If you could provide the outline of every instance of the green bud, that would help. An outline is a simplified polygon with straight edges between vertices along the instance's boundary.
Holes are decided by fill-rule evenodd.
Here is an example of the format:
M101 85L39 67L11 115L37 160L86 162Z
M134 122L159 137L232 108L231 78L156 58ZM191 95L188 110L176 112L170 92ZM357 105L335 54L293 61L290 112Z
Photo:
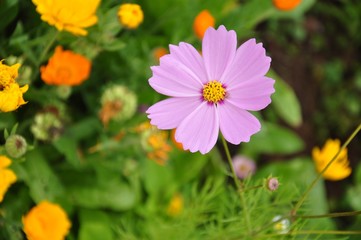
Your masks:
M27 143L25 139L21 136L16 134L12 135L11 135L6 139L5 148L5 149L9 156L14 158L18 158L22 156L26 153L27 147Z
M56 93L59 98L63 99L67 99L70 95L72 91L72 88L69 86L63 85L56 87Z
M31 127L31 131L36 139L44 141L50 141L55 139L60 136L63 130L63 124L62 122L56 114L52 112L43 112L35 115L34 122Z
M110 120L118 121L123 121L129 119L133 116L136 111L137 105L137 98L135 94L130 90L124 86L120 85L114 85L107 88L104 92L101 98L101 102L102 108L100 112L100 118L105 126Z

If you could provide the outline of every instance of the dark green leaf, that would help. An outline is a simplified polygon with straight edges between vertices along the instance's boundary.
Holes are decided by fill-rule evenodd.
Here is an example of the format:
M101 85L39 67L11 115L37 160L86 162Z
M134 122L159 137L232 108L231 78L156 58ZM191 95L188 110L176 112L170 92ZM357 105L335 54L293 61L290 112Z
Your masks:
M294 127L299 126L302 122L301 106L292 88L279 77L275 72L271 70L267 75L275 80L275 92L272 96L272 105L275 109L281 118L289 124Z
M282 154L287 154L294 153L300 151L304 148L304 144L301 138L295 133L288 129L272 123L262 122L262 127L260 132L252 136L249 143L242 143L243 151L252 155L255 153Z

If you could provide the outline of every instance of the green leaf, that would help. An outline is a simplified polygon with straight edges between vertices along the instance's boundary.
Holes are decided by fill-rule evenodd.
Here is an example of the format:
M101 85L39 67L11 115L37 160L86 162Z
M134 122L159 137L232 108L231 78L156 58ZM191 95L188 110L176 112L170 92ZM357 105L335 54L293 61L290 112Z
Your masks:
M66 133L66 135L74 139L75 140L79 140L84 139L89 137L96 132L100 132L102 130L102 126L98 118L94 117L89 117L87 118L83 118L83 120L72 125Z
M0 6L1 4L0 11L0 31L7 27L8 24L17 16L18 12L18 0L2 0L4 1L0 1Z
M98 176L94 176L93 172L87 171L71 171L73 172L68 172L66 182L68 194L76 205L83 207L95 209L96 208L108 208L116 211L120 211L127 210L131 208L135 205L136 201L136 194L134 190L126 183L121 181L118 177L111 179L109 178L107 182L100 181Z
M10 113L4 113L0 112L0 129L5 129L9 128L16 123L15 115L14 115Z
M184 152L178 152L177 150L176 154L172 155L170 159L172 160L169 163L173 169L175 181L180 185L185 183L195 178L200 175L200 173L204 168L208 161L209 163L209 158L207 155L203 155L198 153L193 153L182 151Z
M80 212L80 224L79 235L78 240L113 240L114 238L111 226L112 224L108 215L103 212L94 210L86 210L82 209Z
M142 174L144 178L144 183L146 191L150 194L162 194L166 193L170 186L175 181L172 181L173 176L171 171L169 171L169 168L165 166L161 166L153 161L146 159L145 160L145 165L143 169L143 173Z
M55 200L59 195L63 195L64 191L63 186L57 177L41 152L41 148L37 147L37 148L33 150L28 152L26 156L26 161L22 163L18 163L14 162L12 166L19 180L24 180L28 186L30 190L30 194L33 200L37 203L45 199L51 201Z
M17 129L18 127L18 123L16 123L11 130L10 135L12 135L16 134Z
M4 139L7 139L9 137L9 133L7 129L5 129L4 132Z
M272 69L267 75L275 80L275 92L272 96L272 105L281 118L289 124L294 127L299 126L302 122L301 106L293 90L287 83L283 81L281 77L277 75Z
M352 208L357 211L360 211L361 209L361 203L360 199L361 193L361 185L357 185L353 187L352 187L347 190L346 197L347 201Z
M61 153L66 157L67 162L68 162L75 167L79 167L80 165L80 161L78 152L77 148L77 144L73 138L65 137L67 136L62 136L53 142L54 147Z
M294 153L300 151L304 148L304 144L301 138L297 134L286 128L277 125L272 123L264 122L261 125L262 127L260 132L252 136L251 140L247 143L243 143L243 152L252 155L261 153L274 154L289 154Z

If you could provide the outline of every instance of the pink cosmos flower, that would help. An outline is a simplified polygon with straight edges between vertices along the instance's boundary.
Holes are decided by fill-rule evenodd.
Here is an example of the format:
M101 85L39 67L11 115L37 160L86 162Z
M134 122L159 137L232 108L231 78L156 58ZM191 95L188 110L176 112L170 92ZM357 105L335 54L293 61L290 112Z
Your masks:
M151 106L146 112L151 120L151 124L156 126L160 129L176 129L175 140L183 144L184 149L193 152L199 151L204 154L210 151L217 142L219 129L228 142L235 144L250 141L250 136L260 131L261 126L259 120L247 111L257 111L266 107L271 101L270 97L274 90L273 86L274 80L264 76L269 71L271 59L265 55L265 49L253 39L248 40L237 49L237 39L235 31L228 31L223 25L216 30L211 27L207 29L202 44L202 57L192 45L182 42L178 46L170 45L170 54L163 56L160 60L160 65L152 67L153 76L149 79L149 83L154 90L170 97Z

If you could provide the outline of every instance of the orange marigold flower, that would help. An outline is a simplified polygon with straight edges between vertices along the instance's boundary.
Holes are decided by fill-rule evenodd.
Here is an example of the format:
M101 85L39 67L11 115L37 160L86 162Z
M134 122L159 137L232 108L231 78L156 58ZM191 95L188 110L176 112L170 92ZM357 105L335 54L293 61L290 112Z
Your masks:
M15 174L12 170L7 168L10 164L11 166L11 160L5 156L1 154L0 159L0 202L2 202L5 194L11 185L15 182L16 182L17 178Z
M87 31L84 29L93 25L97 23L98 19L95 14L99 4L100 4L100 0L89 0L85 1L81 0L59 0L55 1L43 0L31 0L36 6L36 11L41 15L41 19L45 22L56 27L60 31L64 30L74 34L83 36L87 35Z
M50 58L47 65L40 68L41 76L42 80L47 84L52 85L59 85L74 86L80 84L88 78L90 73L91 67L91 62L86 58L69 50L63 50L61 46L56 47L54 55Z
M165 48L161 47L157 47L159 48L154 49L153 53L154 59L158 60L158 62L160 58L165 55L169 53L168 52Z
M301 2L301 0L273 0L273 3L276 8L283 11L288 11L292 10L298 6Z
M204 10L200 12L196 17L193 24L193 29L195 33L195 34L199 39L203 39L204 34L208 27L214 27L215 25L215 20L208 10Z
M312 151L312 156L316 166L317 172L321 172L333 158L340 149L341 142L337 139L333 140L328 138L324 146L321 150L317 147L314 147ZM338 157L329 167L323 174L323 177L328 180L335 181L341 180L349 176L352 171L349 165L347 150L345 147L340 153Z
M23 95L28 89L28 85L21 87L18 84L15 79L16 79L18 75L18 70L21 64L17 64L10 66L8 66L0 61L0 112L8 112L16 110L20 106L27 103L23 100Z
M118 15L120 23L125 27L131 29L137 28L143 21L144 16L141 7L137 4L133 4L128 3L120 5L118 12Z
M64 240L70 229L71 223L68 218L66 213L59 205L51 203L47 201L42 201L36 206L31 209L27 215L22 218L23 225L24 225L23 229L26 235L29 240Z
M172 129L171 132L171 139L173 143L176 147L177 148L184 151L183 144L176 141L175 138L175 133L176 129Z

